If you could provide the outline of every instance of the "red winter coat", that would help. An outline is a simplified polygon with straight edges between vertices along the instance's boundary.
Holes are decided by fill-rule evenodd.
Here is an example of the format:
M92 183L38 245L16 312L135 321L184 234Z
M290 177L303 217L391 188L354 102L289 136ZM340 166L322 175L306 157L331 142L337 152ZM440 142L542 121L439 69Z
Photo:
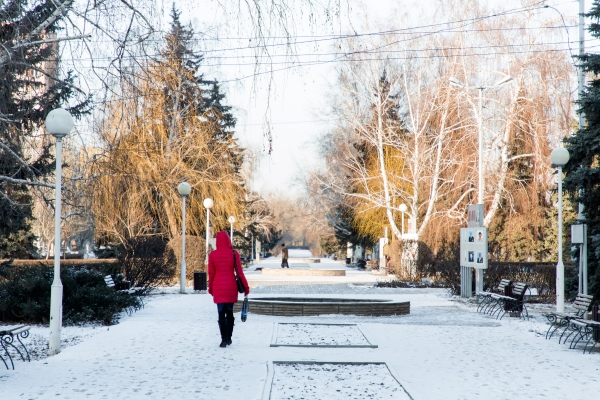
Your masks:
M217 234L216 241L216 249L211 252L208 258L209 292L213 297L214 303L233 303L237 302L238 296L236 281L234 273L233 253L235 253L237 269L245 289L245 295L248 295L250 291L247 281L242 270L239 253L233 250L229 235L226 232L222 231Z

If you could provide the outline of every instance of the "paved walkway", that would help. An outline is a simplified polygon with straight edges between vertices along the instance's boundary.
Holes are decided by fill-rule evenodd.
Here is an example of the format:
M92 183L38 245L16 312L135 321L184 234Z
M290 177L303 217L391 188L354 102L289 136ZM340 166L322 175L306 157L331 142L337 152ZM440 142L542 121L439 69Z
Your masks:
M79 340L71 334L72 345L64 348L60 355L28 363L18 362L15 371L0 370L0 399L8 399L148 399L260 399L267 374L267 362L279 360L387 362L414 399L557 399L597 397L600 350L590 355L543 338L547 326L542 318L533 318L530 322L508 317L500 321L476 313L472 306L450 299L444 289L378 289L365 285L286 282L285 285L259 285L252 290L252 296L283 294L310 296L383 298L411 302L411 314L407 316L383 317L328 316L308 317L274 317L251 314L244 324L237 318L232 347L220 349L216 308L210 296L197 294L181 295L171 288L148 299L146 308L130 316L124 316L118 325L107 327L81 327L68 330L80 332ZM378 349L318 349L269 347L274 322L358 323L370 342L378 345ZM33 327L31 340L46 340L49 330L45 327Z

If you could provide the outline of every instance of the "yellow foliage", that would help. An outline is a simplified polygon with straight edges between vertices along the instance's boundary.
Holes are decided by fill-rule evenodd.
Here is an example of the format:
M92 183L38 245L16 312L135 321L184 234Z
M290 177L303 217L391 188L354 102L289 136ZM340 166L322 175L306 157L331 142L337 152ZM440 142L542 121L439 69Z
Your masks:
M385 226L389 226L389 222L386 215L386 209L383 207L374 206L372 202L360 201L360 197L353 198L354 213L353 226L356 231L362 235L371 237L374 242L383 235ZM405 165L403 154L396 147L384 146L384 159L390 187L400 188L404 191L408 190L410 186L401 179ZM354 189L358 194L377 193L383 195L383 182L379 165L379 161L376 151L368 151L365 160L365 166L368 172L368 177L366 181L354 185ZM401 223L401 215L398 211L395 215L395 221L400 227ZM400 203L400 199L392 197L392 206L398 207ZM390 229L388 238L393 235Z
M130 95L111 104L100 132L110 153L97 164L101 177L95 186L94 207L98 233L111 240L146 234L164 234L172 238L180 234L182 200L177 190L178 184L186 180L193 189L187 200L187 232L193 235L203 236L205 230L206 211L203 206L203 200L209 197L214 200L211 217L211 226L220 229L226 228L228 215L242 215L244 195L243 181L238 172L241 161L241 151L231 133L224 130L218 110L212 107L199 116L197 102L201 101L202 87L194 84L196 77L175 58L151 64L144 70L145 76L126 88Z

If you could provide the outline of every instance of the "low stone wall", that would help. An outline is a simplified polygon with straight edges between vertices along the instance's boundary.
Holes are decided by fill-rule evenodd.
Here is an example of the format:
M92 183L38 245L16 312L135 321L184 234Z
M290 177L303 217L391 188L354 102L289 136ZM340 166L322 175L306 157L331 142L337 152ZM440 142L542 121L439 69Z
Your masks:
M401 302L381 300L328 299L308 298L284 298L274 299L264 298L262 299L249 299L249 312L257 314L277 316L313 316L327 314L356 315L359 316L381 316L406 315L410 313L410 302ZM234 312L241 311L241 302L235 303Z
M301 268L263 268L261 271L263 276L346 276L345 270L341 269L337 270L317 269Z
M288 258L288 263L319 263L322 261L318 258Z

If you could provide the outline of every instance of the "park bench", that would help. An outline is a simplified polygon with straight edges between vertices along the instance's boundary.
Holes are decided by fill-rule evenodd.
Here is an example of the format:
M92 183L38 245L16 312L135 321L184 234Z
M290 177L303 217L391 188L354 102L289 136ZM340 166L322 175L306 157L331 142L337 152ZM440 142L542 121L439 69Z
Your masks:
M568 328L572 331L565 339L563 343L567 341L570 336L574 336L569 347L572 349L576 348L577 344L582 340L587 341L583 351L584 355L589 344L593 342L589 352L591 353L596 344L600 342L600 322L592 320L576 319L571 319L568 323Z
M510 295L491 294L491 297L495 300L495 305L489 312L492 316L497 313L496 319L502 319L506 313L515 313L524 318L529 318L525 302L525 296L528 289L528 284L516 282L510 286Z
M115 292L127 295L132 295L139 296L140 292L141 292L141 288L130 288L130 281L124 281L126 288L124 289L118 289L111 275L106 275L104 278L105 282L108 287L115 288ZM132 314L133 312L138 310L138 308L128 307L126 310L127 314ZM139 297L141 308L144 308L144 303L142 297Z
M30 357L27 349L21 339L27 338L29 335L30 326L24 325L14 325L16 326L0 327L0 344L7 359L5 359L0 353L0 360L2 360L7 369L10 369L6 360L10 361L13 371L14 369L14 364L12 356L9 349L13 349L20 356L23 361L30 361ZM15 337L20 346L17 346L14 341ZM23 350L22 352L19 347Z
M590 310L593 300L593 296L579 293L577 296L572 306L577 310L571 313L561 313L555 312L544 314L548 319L550 323L550 326L547 332L546 337L547 339L551 338L558 329L563 328L562 337L567 330L570 320L578 319L582 319L586 313Z
M492 297L493 294L508 294L507 289L505 288L510 288L512 282L507 279L502 279L496 288L491 291L487 291L481 292L477 295L480 297L480 303L478 307L477 312L485 310L493 304L495 300Z

